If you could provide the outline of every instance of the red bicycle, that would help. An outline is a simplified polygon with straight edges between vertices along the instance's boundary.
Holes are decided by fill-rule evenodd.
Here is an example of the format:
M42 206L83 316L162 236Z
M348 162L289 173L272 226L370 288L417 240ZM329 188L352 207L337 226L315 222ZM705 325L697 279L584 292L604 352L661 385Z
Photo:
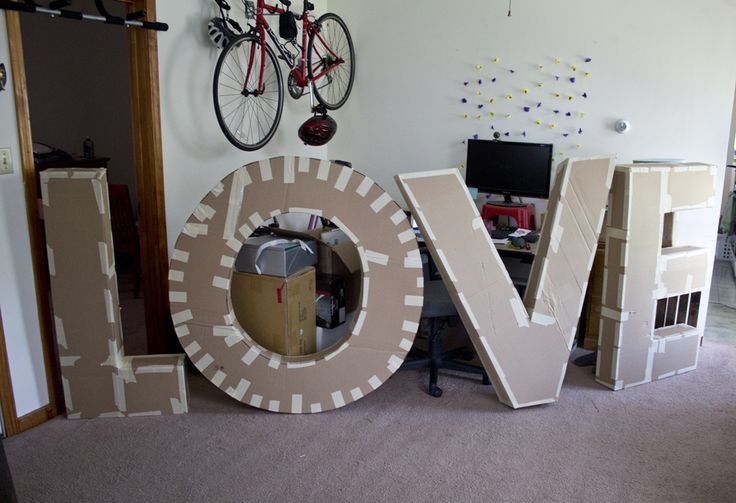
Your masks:
M315 5L305 0L302 14L296 15L289 11L290 0L279 0L284 7L266 4L264 0L244 1L247 19L255 21L246 32L229 40L216 64L213 85L213 92L216 116L223 133L233 145L243 150L252 151L263 147L273 136L281 119L284 97L282 74L272 44L289 68L287 87L294 100L300 98L306 90L326 109L335 111L345 103L351 91L354 79L354 50L352 40L344 21L332 12L315 19L309 15ZM239 26L226 18L226 11L229 7L225 0L215 0L220 7L223 26ZM266 19L266 15L279 15L279 33L284 42L275 34ZM298 41L297 21L301 21L301 41Z

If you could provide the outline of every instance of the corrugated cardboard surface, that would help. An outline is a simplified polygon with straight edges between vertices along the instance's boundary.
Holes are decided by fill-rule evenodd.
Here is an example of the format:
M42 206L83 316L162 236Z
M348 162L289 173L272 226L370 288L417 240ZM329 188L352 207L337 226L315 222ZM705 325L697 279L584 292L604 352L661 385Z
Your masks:
M446 170L398 175L398 183L419 225L466 328L501 401L515 408L553 401L558 397L583 300L601 226L613 169L612 158L567 160L560 168L549 202L548 211L524 302L519 297L457 170Z
M687 236L687 232L677 232L677 220L668 213L711 207L716 195L716 167L695 163L670 166L638 164L617 166L613 181L607 225L607 234L601 326L596 374L597 381L614 390L645 383L694 369L697 361L698 341L701 335L706 305L700 305L699 326L682 329L665 328L654 330L658 300L708 289L708 271L713 259L708 249L690 246L662 247L672 242L672 235ZM712 228L715 239L716 222L703 222L703 228Z
M251 335L255 341L268 350L284 355L297 356L314 353L316 349L315 272L314 267L309 267L286 278L281 277L238 272L233 273L231 285L231 298L234 312L243 329Z
M181 344L198 369L217 386L234 398L250 405L277 412L306 413L339 408L358 399L377 388L397 370L411 346L421 313L423 283L420 257L412 230L403 212L387 193L365 176L349 168L314 159L298 157L279 157L249 164L230 174L206 194L189 219L177 241L170 266L170 289L173 295L184 295L187 301L172 305L172 318ZM362 296L349 339L337 347L306 357L287 357L267 350L253 341L233 316L229 290L234 259L244 240L266 219L287 212L311 213L328 218L348 234L357 247L361 259L363 280Z
M187 412L187 393L183 367L183 355L124 356L108 201L106 173L104 169L49 169L41 173L41 178L55 326L67 413L69 418L113 416L153 415Z

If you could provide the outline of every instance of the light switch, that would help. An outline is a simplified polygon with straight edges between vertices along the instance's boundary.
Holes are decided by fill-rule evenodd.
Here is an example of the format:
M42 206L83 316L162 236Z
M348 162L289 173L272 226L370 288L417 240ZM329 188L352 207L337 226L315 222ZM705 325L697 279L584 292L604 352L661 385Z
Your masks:
M13 174L13 169L11 155L11 148L0 148L0 175L5 174Z

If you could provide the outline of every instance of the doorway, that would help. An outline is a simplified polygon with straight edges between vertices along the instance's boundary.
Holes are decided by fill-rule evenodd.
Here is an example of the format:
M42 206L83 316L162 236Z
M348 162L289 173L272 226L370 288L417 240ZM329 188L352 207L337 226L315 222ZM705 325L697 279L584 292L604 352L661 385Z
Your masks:
M175 343L168 307L168 260L163 192L163 168L159 110L157 44L156 32L140 29L125 29L115 26L101 26L110 30L118 30L127 35L127 50L117 56L116 61L129 64L129 93L126 97L131 114L133 162L135 167L135 190L138 201L138 228L140 237L142 288L145 310L145 344L150 353L163 353ZM17 126L20 139L22 168L36 292L49 394L49 404L23 418L16 433L34 426L63 411L63 396L58 368L50 302L48 279L45 275L47 266L43 255L45 247L37 202L39 196L33 152L31 128L20 16L40 16L40 14L20 14L6 10L6 19L11 56L12 75L17 115ZM147 11L147 20L156 20L155 0L125 0L127 12ZM59 99L64 99L64 79L58 82ZM2 385L0 391L9 391L9 400L12 404L12 390L7 382ZM88 23L59 19L50 19L56 22ZM68 68L68 71L85 72L86 68Z

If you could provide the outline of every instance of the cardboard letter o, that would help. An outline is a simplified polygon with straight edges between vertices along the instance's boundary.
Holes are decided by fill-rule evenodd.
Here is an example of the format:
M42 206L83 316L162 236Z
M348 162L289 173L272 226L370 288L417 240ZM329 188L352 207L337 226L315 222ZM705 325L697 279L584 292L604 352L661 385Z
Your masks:
M357 400L380 386L398 369L411 346L418 326L423 298L423 282L421 260L413 232L403 212L387 193L368 178L350 168L310 158L278 157L249 164L228 175L205 196L189 218L176 243L170 267L170 297L172 317L179 340L196 367L214 384L234 398L244 403L275 412L308 413L338 408ZM362 261L362 293L360 307L356 311L350 336L339 345L313 355L290 357L275 354L261 346L244 331L233 314L230 297L230 281L234 260L245 239L266 219L286 212L302 212L320 215L336 223L355 243Z

